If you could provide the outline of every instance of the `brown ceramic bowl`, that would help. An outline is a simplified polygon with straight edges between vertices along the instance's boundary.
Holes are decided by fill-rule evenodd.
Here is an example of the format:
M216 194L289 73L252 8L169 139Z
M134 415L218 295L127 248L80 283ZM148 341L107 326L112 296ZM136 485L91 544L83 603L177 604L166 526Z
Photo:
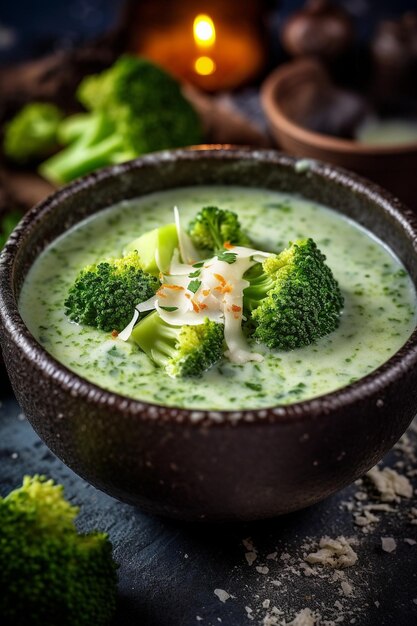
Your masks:
M273 135L279 145L286 151L297 156L321 160L352 170L375 181L388 189L417 211L417 178L415 174L417 167L417 141L406 144L379 146L372 146L348 139L344 139L309 130L310 120L319 116L317 109L324 105L323 93L327 93L330 87L330 79L321 65L314 60L305 59L283 65L271 73L263 84L261 92L261 101ZM351 102L351 108L356 105Z
M365 226L387 243L403 261L417 285L417 218L381 189L342 170L316 163L307 171L299 172L294 158L272 151L257 151L216 146L159 153L98 172L65 187L32 210L16 230L1 256L0 281L0 335L4 357L16 395L31 424L53 452L78 474L103 491L150 512L189 520L249 520L271 517L311 505L356 479L377 462L403 433L417 410L417 331L397 354L372 374L347 387L309 401L267 409L236 412L198 412L143 403L106 391L84 380L53 359L32 336L19 315L17 300L26 274L39 253L61 233L84 218L120 200L178 186L205 184L236 184L301 193L308 198L327 204Z

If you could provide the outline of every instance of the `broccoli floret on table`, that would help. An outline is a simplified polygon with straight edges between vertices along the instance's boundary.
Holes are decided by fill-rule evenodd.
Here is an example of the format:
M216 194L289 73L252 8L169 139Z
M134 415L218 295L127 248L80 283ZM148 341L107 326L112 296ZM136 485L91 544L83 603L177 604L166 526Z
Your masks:
M132 338L157 366L165 368L166 372L173 377L199 377L216 363L222 357L223 347L224 329L223 325L206 319L202 324L196 325L172 326L163 321L157 312L153 312L138 323L133 330Z
M116 566L112 558L112 547L107 534L98 532L79 534L73 521L79 510L64 499L62 487L43 477L35 476L25 476L22 486L0 500L0 607L1 623L6 626L104 626L109 623L115 610L117 586Z
M3 146L5 156L16 163L23 164L41 160L49 155L58 145L57 134L59 125L63 117L63 112L53 104L34 102L23 107L6 127Z
M250 238L243 231L237 215L232 211L220 209L214 206L209 206L201 209L194 219L188 225L187 231L194 245L198 249L203 249L209 252L215 252L221 250L226 242L234 245L245 246L251 246Z
M128 160L148 152L200 143L202 138L201 124L198 115L182 94L180 86L176 80L160 68L145 59L127 55L122 57L110 68L99 74L86 77L79 86L77 96L89 113L65 120L61 134L62 140L71 144L42 165L39 172L54 183L64 183L101 167Z
M339 286L330 269L325 262L325 257L312 239L304 239L292 243L289 248L280 253L265 260L263 264L257 264L246 273L245 277L251 284L244 291L244 307L254 327L253 336L255 340L272 348L290 350L311 344L320 338L332 332L338 327L343 306L343 298Z
M65 303L66 313L71 320L84 325L92 326L107 332L114 330L121 331L130 321L134 312L136 305L152 297L160 285L159 281L155 276L143 271L140 257L137 251L133 251L122 258L98 263L87 267L82 270L71 287Z

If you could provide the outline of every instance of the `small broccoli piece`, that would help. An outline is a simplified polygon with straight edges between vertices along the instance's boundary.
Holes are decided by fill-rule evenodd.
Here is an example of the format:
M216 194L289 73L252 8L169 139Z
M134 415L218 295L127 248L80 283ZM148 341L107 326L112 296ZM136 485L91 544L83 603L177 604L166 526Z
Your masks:
M262 264L257 264L244 275L251 284L244 291L244 307L254 326L253 338L271 348L290 350L311 344L320 338L332 332L338 327L343 306L343 299L339 286L330 269L325 263L325 257L312 239L304 239L295 242L278 255L269 258Z
M92 626L103 626L108 625L115 611L117 587L116 565L112 558L112 547L107 534L98 532L79 535L73 521L79 510L64 499L63 487L41 476L25 476L22 486L0 500L0 613L2 626Z
M164 368L171 377L199 377L216 363L223 356L223 345L224 329L223 325L206 319L202 324L193 326L188 325L180 326L172 326L163 321L156 311L142 319L135 327L132 333L132 338L137 344L152 360L157 365Z
M180 86L175 79L146 59L126 55L122 57L109 69L99 74L86 77L78 88L77 97L90 113L78 117L72 122L69 117L61 133L65 141L76 139L68 147L41 165L40 173L54 183L64 183L100 167L128 160L148 152L200 143L202 137L201 124L196 112L182 94ZM92 133L93 137L88 137L90 126L101 126L102 133Z
M6 125L3 147L5 156L16 163L23 164L41 160L49 155L58 146L57 134L59 125L63 117L62 111L53 104L34 102L23 107L11 121Z
M243 231L237 215L232 211L220 209L214 206L209 206L201 209L195 218L188 225L187 231L197 249L203 249L210 252L215 252L223 249L224 243L229 242L230 244L242 246L250 246L251 242L249 238Z
M136 305L148 299L154 295L159 286L159 282L157 278L143 271L140 258L136 250L120 259L110 260L86 267L80 273L71 287L65 303L66 313L71 320L81 324L93 326L107 332L114 330L120 331L130 322Z
M22 216L19 212L13 211L5 214L0 220L0 250L3 248L8 238L13 230L20 220Z

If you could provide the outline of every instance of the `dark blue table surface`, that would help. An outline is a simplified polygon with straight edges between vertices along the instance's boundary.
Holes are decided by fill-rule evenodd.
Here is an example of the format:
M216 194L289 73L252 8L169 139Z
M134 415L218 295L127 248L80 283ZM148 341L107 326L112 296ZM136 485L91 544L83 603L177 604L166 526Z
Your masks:
M359 492L367 494L367 502L374 502L369 486L353 485L314 507L277 519L248 524L218 525L194 525L151 517L100 492L78 477L55 457L37 436L23 415L3 374L0 396L0 495L4 495L19 484L24 474L43 473L64 484L67 497L82 508L77 523L82 531L98 528L108 532L114 547L114 556L119 564L119 599L115 625L134 626L241 626L247 624L286 624L304 607L319 611L324 620L344 619L339 623L363 626L411 626L417 623L417 545L411 545L403 539L417 539L417 526L411 523L412 498L393 505L394 512L376 512L379 519L366 533L354 523L352 512L347 509L359 501L354 496ZM313 568L316 575L306 576L300 567L303 555L317 548L318 541L323 535L355 537L358 562L342 574L354 589L351 596L343 595L339 575L329 568ZM400 462L399 472L412 474L417 465L413 457L417 450L417 431L410 428L407 441L391 452L383 462L391 467ZM247 550L242 542L249 537L256 549L257 560L250 566L245 557ZM397 544L396 552L388 553L382 550L380 537L393 537ZM263 621L273 607L282 612L274 622ZM214 592L218 588L232 596L223 604ZM266 558L276 552L275 560Z

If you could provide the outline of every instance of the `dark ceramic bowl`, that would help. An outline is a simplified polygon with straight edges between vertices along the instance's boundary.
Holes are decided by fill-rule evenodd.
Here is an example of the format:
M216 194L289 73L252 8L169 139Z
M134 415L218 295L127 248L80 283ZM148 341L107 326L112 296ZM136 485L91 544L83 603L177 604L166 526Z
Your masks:
M23 410L42 439L60 459L86 480L113 496L154 513L191 520L250 520L275 516L313 504L356 479L378 461L402 434L417 411L417 331L403 348L375 372L340 390L308 401L269 409L238 412L198 412L142 403L107 391L85 381L52 358L34 339L18 314L17 299L27 272L40 252L56 237L82 219L115 202L159 190L186 185L213 184L236 184L295 192L328 205L359 222L387 243L401 258L417 285L417 219L383 190L344 171L317 162L301 173L294 158L273 152L215 147L165 152L97 172L62 189L32 210L14 233L1 258L0 279L1 344L12 384Z

